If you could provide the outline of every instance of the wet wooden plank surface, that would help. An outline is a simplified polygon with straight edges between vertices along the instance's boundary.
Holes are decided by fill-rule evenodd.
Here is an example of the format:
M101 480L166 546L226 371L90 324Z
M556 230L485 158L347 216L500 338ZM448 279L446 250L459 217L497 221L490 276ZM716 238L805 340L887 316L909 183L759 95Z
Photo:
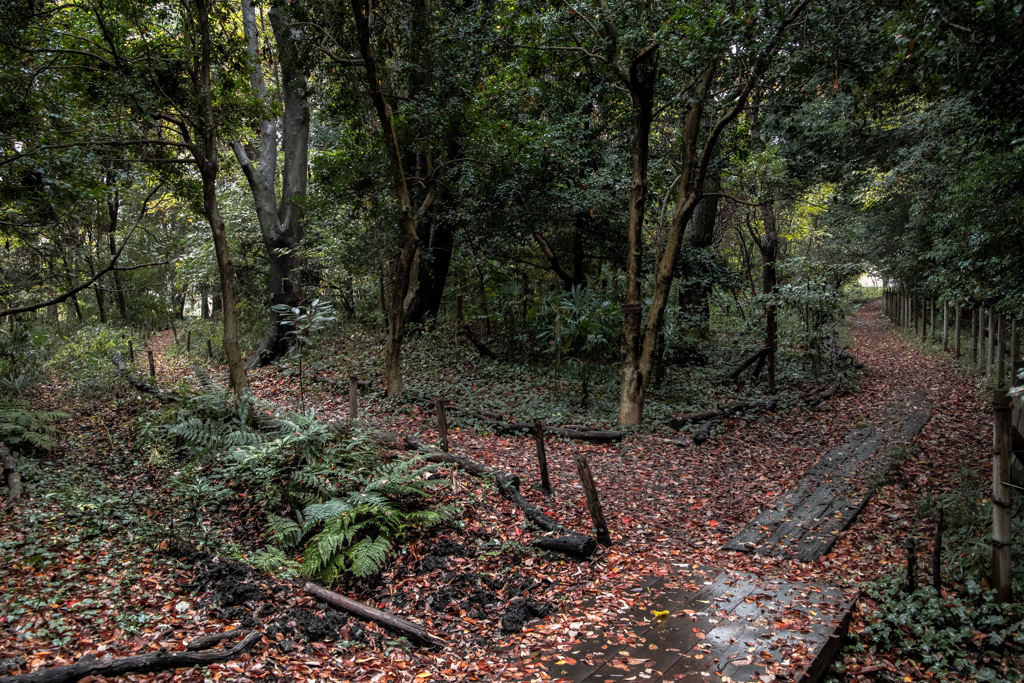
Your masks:
M617 643L602 637L581 640L571 653L553 656L547 670L554 680L593 683L619 683L623 681L706 681L710 680L759 681L761 676L784 674L788 679L815 683L827 669L849 624L855 596L821 585L764 579L742 572L721 571L716 575L705 574L706 569L657 584L668 589L633 611L634 621L626 643ZM655 619L650 609L669 609L669 615Z

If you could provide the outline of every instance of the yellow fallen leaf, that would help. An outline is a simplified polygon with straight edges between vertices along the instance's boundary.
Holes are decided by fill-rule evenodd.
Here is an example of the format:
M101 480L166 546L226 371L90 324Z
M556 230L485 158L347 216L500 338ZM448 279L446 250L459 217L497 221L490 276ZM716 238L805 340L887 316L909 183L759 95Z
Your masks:
M661 619L669 615L669 610L660 611L656 610L651 610L653 615L655 619Z

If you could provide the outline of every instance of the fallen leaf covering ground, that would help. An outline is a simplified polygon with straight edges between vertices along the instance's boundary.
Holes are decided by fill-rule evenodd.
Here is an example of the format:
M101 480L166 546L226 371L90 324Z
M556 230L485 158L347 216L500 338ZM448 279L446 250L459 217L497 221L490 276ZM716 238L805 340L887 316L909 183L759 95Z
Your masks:
M0 515L0 663L24 661L13 673L72 662L89 652L108 652L118 656L159 649L180 650L193 635L239 627L261 626L268 635L251 656L203 669L130 677L134 680L283 680L306 681L545 680L547 664L572 652L589 633L617 633L622 644L630 640L629 621L645 614L651 577L700 566L726 568L792 581L815 581L854 591L859 583L903 571L905 537L914 536L923 555L930 551L932 523L916 518L917 502L956 487L962 466L987 476L992 416L974 378L960 373L946 354L922 352L895 333L874 304L863 307L852 322L853 354L868 365L856 390L818 405L725 420L705 445L678 447L637 435L624 444L599 445L547 439L553 496L541 494L532 437L498 436L466 426L449 434L452 450L521 476L527 499L569 527L586 533L591 526L572 456L582 451L588 456L615 544L585 562L571 562L539 554L527 547L538 533L514 506L481 481L455 471L446 498L462 506L458 517L413 539L375 584L347 582L340 592L423 625L448 642L439 652L398 640L378 626L336 616L285 580L252 577L253 594L224 598L224 586L206 579L219 560L159 550L136 542L129 521L103 515L108 497L143 501L163 485L143 456L132 452L133 412L109 400L67 400L67 387L55 379L32 399L36 405L72 413L60 451L39 467L37 491L46 491L46 478L64 467L78 470L95 489L80 491L78 508L59 507L39 494L20 515ZM854 525L840 537L831 554L808 564L720 550L764 505L793 485L806 469L854 428L877 419L886 402L924 388L934 411L909 457L888 475ZM411 404L400 414L374 391L362 398L360 418L391 431L435 441L434 416ZM895 654L868 652L845 657L846 680L925 680L930 674ZM251 374L255 395L290 408L297 396L295 378L268 367ZM335 386L316 382L307 388L307 402L327 420L346 418L347 395ZM170 331L154 338L161 386L192 381L187 362L160 351L171 342ZM231 534L253 542L260 525L242 501L228 510L241 516ZM852 628L862 630L872 605L863 603ZM303 623L312 621L320 640L301 637ZM135 513L159 517L161 512L144 508ZM521 631L510 632L517 619L525 621ZM121 386L122 400L134 392Z

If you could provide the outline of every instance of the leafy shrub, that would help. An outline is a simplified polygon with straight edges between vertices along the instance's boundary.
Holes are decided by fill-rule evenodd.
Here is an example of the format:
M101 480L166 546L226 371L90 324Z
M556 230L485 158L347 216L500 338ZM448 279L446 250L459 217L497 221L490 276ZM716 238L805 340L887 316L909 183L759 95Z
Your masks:
M27 410L25 401L16 401L7 403L0 403L0 441L12 447L28 447L51 452L56 447L60 431L50 423L71 418L67 413L52 411L41 411Z
M954 597L942 597L930 586L921 587L909 594L902 591L902 577L890 576L866 586L865 594L876 602L878 610L869 615L870 624L858 637L866 644L885 651L898 650L901 655L920 661L939 674L966 676L979 681L1021 681L1019 672L1006 669L1002 661L1005 656L1018 656L1024 653L1024 606L1012 603L1000 603L995 600L994 591L986 590L974 579L968 580L961 595Z
M116 377L112 363L114 353L127 354L127 344L124 331L103 325L93 325L80 328L68 339L64 342L51 360L50 368L72 383L72 389L82 394L90 396L101 396L107 393Z
M425 498L440 482L426 477L437 465L426 465L422 455L381 465L368 475L348 475L362 485L360 489L322 503L308 506L303 512L302 535L320 529L306 544L302 566L303 573L330 582L342 571L348 571L359 578L378 573L393 550L395 544L409 528L437 523L446 516L446 510L412 509L408 504L414 500ZM298 535L295 528L283 527L291 539Z

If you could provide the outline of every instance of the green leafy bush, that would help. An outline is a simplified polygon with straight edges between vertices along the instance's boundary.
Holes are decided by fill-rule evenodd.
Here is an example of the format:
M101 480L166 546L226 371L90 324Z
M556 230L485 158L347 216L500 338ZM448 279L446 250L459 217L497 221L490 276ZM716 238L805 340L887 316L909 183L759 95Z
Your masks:
M1020 656L1024 651L1024 606L1012 603L1000 603L995 600L994 591L986 590L973 578L967 581L961 594L954 597L942 597L930 586L920 587L912 593L902 592L902 577L890 576L865 587L865 594L876 602L878 609L869 615L869 625L858 637L863 643L884 651L897 650L903 656L920 661L944 678L953 675L980 681L1022 681L1020 673L1006 665L1005 659Z
M303 512L302 535L318 530L305 546L302 567L303 573L330 582L342 571L348 571L360 578L378 573L393 550L395 543L412 527L437 523L446 516L447 510L415 509L409 503L427 497L440 482L426 477L437 465L426 465L422 455L403 460L397 460L380 466L367 475L354 474L348 475L361 485L360 489L322 503L308 506ZM292 539L297 535L294 528L283 527Z
M65 340L50 362L50 369L69 381L73 390L88 396L101 396L107 393L116 377L111 359L118 353L124 356L127 352L127 341L123 330L101 325L92 325L80 328L69 338Z
M23 401L15 401L7 403L0 403L0 441L11 447L28 447L51 452L56 447L60 431L50 423L71 418L67 413L52 411L36 411L27 409L27 403Z

